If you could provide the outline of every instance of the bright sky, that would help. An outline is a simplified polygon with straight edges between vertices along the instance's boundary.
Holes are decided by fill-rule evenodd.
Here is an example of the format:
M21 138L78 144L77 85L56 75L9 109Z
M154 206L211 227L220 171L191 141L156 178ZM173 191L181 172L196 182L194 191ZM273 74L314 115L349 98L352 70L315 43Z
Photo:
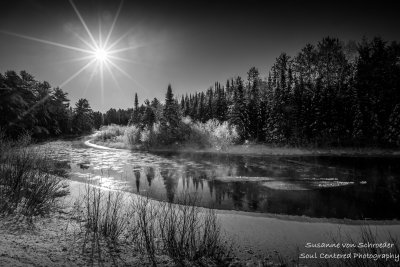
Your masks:
M294 56L307 43L315 44L325 36L335 36L345 41L352 40L359 41L364 35L370 38L378 35L389 41L400 40L399 21L395 1L387 2L381 1L369 4L364 1L343 2L331 1L324 4L319 1L276 1L272 4L265 1L244 1L234 4L230 1L164 1L141 4L130 1L60 0L2 0L0 23L0 73L9 70L26 70L40 80L46 80L53 86L61 86L74 104L80 98L87 98L94 110L106 111L110 108L125 108L133 106L134 92L138 93L140 102L147 98L156 97L163 100L169 82L177 95L206 89L216 81L223 83L232 76L239 75L245 78L247 71L253 66L258 67L262 76L266 76L269 68L282 51Z

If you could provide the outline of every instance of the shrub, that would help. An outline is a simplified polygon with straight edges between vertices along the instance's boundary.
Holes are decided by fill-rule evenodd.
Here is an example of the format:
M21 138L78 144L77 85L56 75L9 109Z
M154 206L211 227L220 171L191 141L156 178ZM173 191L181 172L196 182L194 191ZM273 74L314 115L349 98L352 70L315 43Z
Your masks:
M97 187L87 185L85 194L83 200L84 205L83 210L83 220L86 221L86 226L89 232L106 238L115 243L123 234L127 224L127 216L123 213L127 211L124 208L124 200L122 192L115 192L109 191L106 193L101 189Z
M185 143L195 145L202 147L211 147L220 150L226 149L230 145L232 145L239 141L239 136L236 127L232 126L227 122L220 123L219 121L214 119L210 120L205 123L199 123L201 122L192 123L188 118L184 118L182 123L189 126L189 133L185 132L184 136L186 136Z
M5 214L20 214L31 217L31 216L44 215L50 212L57 204L58 199L68 194L67 185L63 182L62 178L55 175L61 173L57 171L55 162L47 157L45 151L31 147L29 135L25 135L16 141L5 140L3 135L0 139L0 213Z
M176 129L170 129L167 122L165 125L160 122L154 123L151 128L146 127L142 128L134 125L130 126L118 126L114 125L103 127L100 132L95 138L95 140L106 141L111 141L124 143L126 147L130 147L142 145L146 148L153 148L167 146L171 145L184 147L203 148L211 147L218 150L222 150L239 141L239 136L236 128L227 122L222 123L217 120L210 120L205 123L194 122L188 117L184 117L178 125Z
M224 256L229 253L222 241L220 226L213 210L206 210L202 212L200 208L196 206L198 198L185 194L178 200L179 204L165 203L158 214L157 219L159 224L160 234L163 246L164 252L168 255L180 266L191 265L190 263L195 263L201 265L207 265L207 261L211 261L215 264L220 265L223 261Z
M112 125L104 126L101 127L98 134L95 136L95 140L101 141L104 142L117 139L116 138L116 137L125 135L124 134L125 130L126 127L113 124Z
M131 146L137 145L141 143L140 138L141 135L140 128L134 125L133 125L125 127L123 135L123 139L125 144L130 147Z
M145 252L154 266L156 265L156 254L163 254L168 255L178 266L209 265L221 265L230 252L224 242L216 215L213 210L206 210L196 206L198 200L195 196L185 193L177 200L179 204L158 202L142 197L133 201L132 209L135 216L131 221L136 222L136 225L131 224L131 227L138 230L137 240L137 246Z

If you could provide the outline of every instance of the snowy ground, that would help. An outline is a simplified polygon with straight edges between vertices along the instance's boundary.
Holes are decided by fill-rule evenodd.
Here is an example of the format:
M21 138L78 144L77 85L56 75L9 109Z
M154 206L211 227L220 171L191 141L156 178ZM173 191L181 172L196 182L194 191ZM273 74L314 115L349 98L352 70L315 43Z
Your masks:
M296 257L299 252L312 252L305 247L306 243L333 243L333 239L339 232L343 235L349 235L355 240L359 239L361 228L367 223L352 221L315 219L293 216L278 216L229 211L218 211L218 217L227 237L233 242L233 247L238 257L244 261L251 261L255 263L259 260L269 256L276 258L278 254L289 260ZM17 218L0 220L0 266L86 266L91 256L82 252L82 235L80 231L79 222L72 218L71 206L84 190L84 184L77 182L70 182L71 194L65 200L65 208L54 213L49 218L36 219L33 228L24 221ZM400 238L400 224L396 221L389 221L385 222L367 222L382 242L388 241L388 233L395 237ZM122 247L121 250L125 263L131 266L141 266L145 260L144 256L133 252L127 248ZM104 265L113 265L112 258L104 258ZM172 263L167 259L163 259L164 265ZM312 265L312 261L302 261L303 264Z

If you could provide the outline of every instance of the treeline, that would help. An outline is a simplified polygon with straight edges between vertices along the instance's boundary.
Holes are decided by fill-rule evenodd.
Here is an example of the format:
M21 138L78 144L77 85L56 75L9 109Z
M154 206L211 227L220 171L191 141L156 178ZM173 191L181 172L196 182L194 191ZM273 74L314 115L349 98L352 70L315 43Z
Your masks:
M279 144L337 146L389 146L400 146L400 44L395 42L389 44L378 37L370 41L365 39L357 44L351 42L345 45L338 38L323 38L317 45L307 44L294 58L284 53L279 56L266 77L262 78L258 70L254 67L249 70L245 81L240 76L230 79L223 85L217 82L206 91L182 96L174 101L179 107L179 117L191 116L192 120L203 122L213 119L228 121L237 127L241 141L246 140ZM139 107L136 97L131 123L151 124L155 117L160 117L159 101L156 99ZM151 115L152 110L155 114Z
M102 120L102 114L99 112L93 112L87 99L79 99L75 107L71 107L66 93L62 89L57 87L53 88L47 81L38 81L31 75L22 70L18 75L15 71L7 71L3 74L0 73L0 130L10 137L16 137L27 132L32 134L32 136L39 139L63 135L80 134L90 132L93 127L100 127Z
M59 88L53 88L46 82L38 82L30 75L23 71L19 75L11 70L0 76L0 127L10 135L16 134L23 130L28 130L37 136L43 136L87 132L102 125L136 125L143 130L149 130L158 122L168 134L167 139L172 142L182 133L174 128L179 127L183 117L190 117L193 122L226 121L237 129L240 141L262 142L275 144L331 146L400 146L400 44L396 42L389 43L379 38L364 40L357 44L353 42L345 44L338 39L328 37L323 39L315 45L307 44L294 58L283 52L276 60L266 76L262 77L258 69L253 67L249 70L245 79L238 77L228 79L223 85L218 82L203 92L185 95L175 98L169 85L165 104L155 98L151 101L146 100L140 106L136 93L133 108L127 109L110 109L104 114L92 111L87 100L81 98L72 109L64 92Z

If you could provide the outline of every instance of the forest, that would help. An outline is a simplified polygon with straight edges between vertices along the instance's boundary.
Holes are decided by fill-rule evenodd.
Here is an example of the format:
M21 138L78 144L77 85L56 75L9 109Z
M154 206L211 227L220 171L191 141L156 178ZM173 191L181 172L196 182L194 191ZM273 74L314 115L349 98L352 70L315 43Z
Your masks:
M169 84L164 104L159 99L146 100L140 106L137 93L133 102L133 108L125 109L110 109L106 113L94 112L86 99L81 99L71 108L66 92L59 88L52 88L49 83L36 81L34 77L26 72L7 71L0 75L0 128L9 136L15 136L24 131L28 131L36 138L87 133L104 125L135 125L142 131L152 132L157 124L160 129L164 145L182 141L182 121L189 118L192 122L205 123L210 122L227 123L237 131L237 143L249 142L297 146L333 146L340 147L353 146L396 147L400 146L400 44L396 42L389 43L378 37L368 40L364 38L359 43L351 42L345 43L336 38L326 37L315 45L306 44L294 58L283 52L277 57L272 67L264 77L256 67L250 68L245 79L239 76L228 79L224 84L217 82L207 90L175 97Z

